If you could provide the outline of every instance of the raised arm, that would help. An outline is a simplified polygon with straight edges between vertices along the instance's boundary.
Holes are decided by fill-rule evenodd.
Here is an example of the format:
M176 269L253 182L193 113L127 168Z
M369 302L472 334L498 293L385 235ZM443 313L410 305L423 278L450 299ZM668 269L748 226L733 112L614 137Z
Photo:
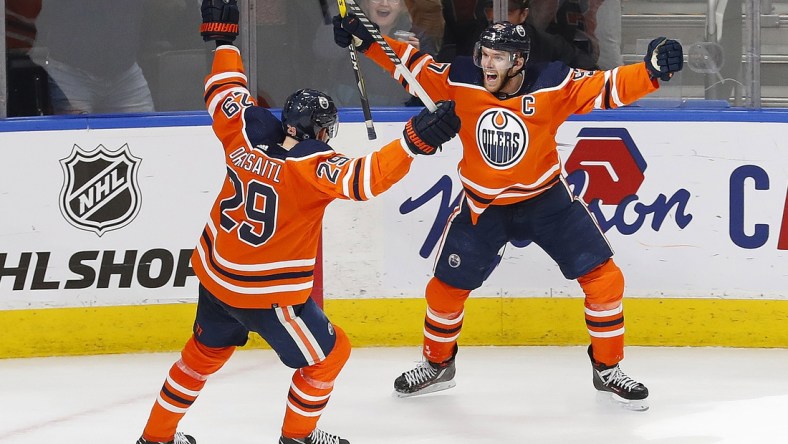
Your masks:
M335 16L333 21L334 27L334 39L336 44L342 47L347 47L352 43L360 51L384 69L405 87L410 94L417 96L417 86L408 83L408 79L397 67L395 60L400 59L403 66L409 70L433 102L452 99L451 92L447 81L448 77L449 64L435 62L432 56L406 43L391 39L385 36L381 37L391 49L391 53L387 53L387 49L382 47L357 16L349 12L345 17Z
M644 58L644 62L618 67L608 71L587 71L574 69L570 70L563 88L568 98L564 102L568 113L584 113L596 109L611 109L630 104L659 88L658 78L664 81L670 80L675 72L681 71L683 64L683 49L677 41L660 37L652 41Z
M262 141L249 131L265 134L271 142L282 138L280 121L266 109L257 106L256 100L249 90L240 52L232 43L238 34L239 13L236 0L203 0L201 8L203 22L200 28L201 35L205 41L213 41L217 44L210 74L206 77L204 98L208 112L213 121L212 128L226 150L234 150L240 145L253 145L252 141L257 143ZM248 124L254 120L254 125Z
M391 142L380 149L362 157L353 158L335 152L325 143L313 140L302 142L294 148L287 162L295 162L302 178L331 197L361 201L369 199L387 190L406 175L415 156L435 154L442 146L456 135L460 128L460 121L455 112L455 104L451 100L437 103L437 110L432 112L424 108L418 115L411 118L406 125L401 138Z

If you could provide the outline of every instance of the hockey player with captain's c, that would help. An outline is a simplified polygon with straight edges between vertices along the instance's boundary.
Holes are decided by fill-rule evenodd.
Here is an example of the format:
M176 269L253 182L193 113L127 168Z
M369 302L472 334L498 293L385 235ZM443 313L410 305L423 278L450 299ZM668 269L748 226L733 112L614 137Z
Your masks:
M615 108L634 102L660 87L657 78L666 81L682 68L683 54L680 43L661 37L651 42L643 62L603 71L576 70L560 62L529 62L531 40L523 26L500 21L489 26L481 35L472 57L458 57L450 64L435 62L432 57L396 40L385 40L432 98L456 100L456 110L463 123L459 134L464 150L457 170L465 193L448 220L432 277L424 291L428 306L424 324L423 362L394 380L395 392L400 397L419 395L455 386L457 343L464 321L464 305L471 291L480 287L496 266L507 243L530 241L542 248L555 262L566 279L577 280L585 295L584 315L591 344L588 349L594 387L633 410L646 410L647 387L624 374L619 365L624 355L623 274L612 258L614 251L583 202L572 194L562 174L555 136L560 125L572 114ZM334 18L335 42L341 46L355 42L364 54L395 76L395 66L358 17Z
M227 174L190 261L200 284L193 334L182 350L180 359L172 365L137 444L196 444L196 438L176 431L178 424L199 395L207 380L228 361L237 347L245 344L251 331L261 335L285 365L294 369L278 444L349 444L348 440L318 429L316 425L333 391L335 381L352 351L349 339L340 327L333 324L310 296L325 208L336 199L366 201L390 188L407 174L415 156L434 154L441 145L454 137L461 126L452 101L441 101L435 113L424 110L408 122L402 136L366 156L353 158L337 152L327 144L338 132L338 114L332 98L317 90L301 89L289 96L278 119L268 109L258 106L248 88L239 49L232 45L238 31L238 12L236 0L202 0L203 40L217 42L212 69L205 82L205 103L213 122L212 127L223 148Z

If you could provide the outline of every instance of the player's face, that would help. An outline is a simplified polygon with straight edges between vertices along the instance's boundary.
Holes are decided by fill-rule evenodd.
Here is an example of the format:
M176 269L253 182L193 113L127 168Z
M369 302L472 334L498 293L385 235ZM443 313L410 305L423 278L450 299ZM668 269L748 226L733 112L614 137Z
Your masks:
M491 48L481 47L481 54L479 66L483 69L484 87L489 91L495 93L501 90L509 80L508 74L513 65L514 57L510 52L490 49Z

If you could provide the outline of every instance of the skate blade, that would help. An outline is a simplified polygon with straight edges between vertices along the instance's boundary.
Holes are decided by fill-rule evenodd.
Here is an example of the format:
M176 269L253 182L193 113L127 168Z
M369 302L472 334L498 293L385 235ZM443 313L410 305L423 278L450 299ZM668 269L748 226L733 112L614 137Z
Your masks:
M456 386L456 382L453 380L450 381L442 382L431 385L421 390L411 393L403 393L395 391L393 396L400 398L405 398L423 395L440 391L446 390L452 388Z
M606 403L611 404L623 409L633 411L645 411L649 409L648 399L636 400L628 400L610 392L598 391L597 396L598 400L601 400Z

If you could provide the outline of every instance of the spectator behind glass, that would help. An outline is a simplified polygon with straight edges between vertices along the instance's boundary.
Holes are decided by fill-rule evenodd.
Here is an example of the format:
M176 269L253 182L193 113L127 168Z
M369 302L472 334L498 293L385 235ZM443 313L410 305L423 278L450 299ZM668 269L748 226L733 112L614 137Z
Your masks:
M359 94L347 49L336 46L333 41L333 28L330 24L319 27L313 45L313 49L319 69L315 69L315 85L320 89L329 93L333 98L338 107L360 107ZM371 21L379 26L382 35L393 38L396 31L401 30L410 31L415 35L406 41L420 51L435 55L438 42L423 30L413 27L410 16L403 0L360 0L359 5ZM358 57L359 62L371 106L422 106L421 102L406 92L399 83L373 62L364 57ZM331 15L336 15L338 10L335 4L329 7Z
M536 29L550 34L559 36L578 50L582 54L587 66L574 66L587 69L597 69L598 61L600 54L600 44L596 35L597 27L597 13L604 0L534 0L531 9L531 15L529 21ZM609 5L613 7L604 11L606 15L615 17L615 5ZM610 55L607 51L614 52L606 48L606 63L616 63L608 61L616 56ZM615 24L603 23L604 27L615 26ZM615 37L605 37L610 45L610 39ZM606 29L605 33L612 32ZM606 18L606 22L611 21Z
M596 58L561 36L547 32L540 31L528 20L530 11L530 0L508 0L507 21L514 24L523 24L531 40L531 52L528 61L532 63L542 62L561 61L571 67L591 70L597 69ZM484 8L484 14L488 24L493 23L493 0L483 0Z
M394 33L398 30L403 30L413 32L414 36L405 41L418 49L422 51L433 55L437 53L437 39L430 38L426 30L414 28L412 22L409 12L405 4L404 0L360 0L360 5L372 22L379 26L382 35L395 38Z
M30 116L51 114L48 98L46 71L31 60L30 53L36 38L36 19L41 9L41 0L5 0L5 16L6 32L5 36L6 50L6 69L7 99L4 117Z
M7 52L17 54L24 54L28 53L34 42L36 37L36 28L35 21L41 9L41 4L40 0L6 0L5 5L6 19L6 48Z
M314 58L310 55L315 35L313 31L319 27L323 19L320 4L315 1L269 0L257 0L255 14L257 54L256 58L257 74L255 89L260 105L266 107L283 107L289 92L306 87L315 87L311 80L311 74L315 69Z
M621 0L603 0L596 12L597 25L594 33L599 45L599 55L597 63L600 69L607 70L623 65L623 59L621 51L622 29L622 9Z
M527 63L561 61L571 67L591 70L596 68L596 58L583 51L561 36L543 31L537 28L530 19L530 0L509 0L508 4L506 20L513 24L523 24L531 40L531 52ZM457 56L471 56L474 47L466 42L471 41L476 42L481 34L493 20L493 0L475 0L474 10L477 18L471 26L466 23L463 28L457 28L458 22L451 22L448 17L443 48L437 59L443 62L451 62Z
M477 0L442 0L443 12L445 24L441 48L435 59L440 62L452 62L457 55L466 55L470 56L481 32L486 28L487 20L477 10Z
M445 25L441 0L405 0L406 6L411 18L414 28L425 31L424 37L428 37L436 42L436 47L440 48L444 32Z
M69 0L44 0L37 24L38 31L35 46L42 55L35 61L45 68L49 76L50 98L54 114L122 113L154 112L154 106L149 86L136 59L140 43L143 8L139 3L125 0Z

